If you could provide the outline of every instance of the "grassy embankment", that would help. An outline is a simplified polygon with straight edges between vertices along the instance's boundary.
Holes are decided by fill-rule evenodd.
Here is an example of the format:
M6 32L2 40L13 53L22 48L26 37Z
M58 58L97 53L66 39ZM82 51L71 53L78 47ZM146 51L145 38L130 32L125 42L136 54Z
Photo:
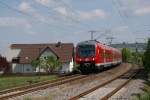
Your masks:
M21 86L27 85L35 83L44 81L49 80L53 80L58 78L58 76L54 75L49 75L45 76L40 76L40 79L39 76L18 76L20 77L14 76L4 77L0 76L0 90L8 89L11 88ZM31 82L33 83L30 83Z

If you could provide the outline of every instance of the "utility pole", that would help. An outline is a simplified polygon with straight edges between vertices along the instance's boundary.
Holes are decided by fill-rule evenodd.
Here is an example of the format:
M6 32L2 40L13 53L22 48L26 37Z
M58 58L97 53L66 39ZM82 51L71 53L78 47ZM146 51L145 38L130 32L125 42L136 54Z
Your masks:
M93 37L94 33L98 32L94 30L92 30L87 32L91 33L91 40L93 40Z
M135 49L136 55L136 63L138 63L138 42L136 42L135 45L136 46L135 48L136 50Z

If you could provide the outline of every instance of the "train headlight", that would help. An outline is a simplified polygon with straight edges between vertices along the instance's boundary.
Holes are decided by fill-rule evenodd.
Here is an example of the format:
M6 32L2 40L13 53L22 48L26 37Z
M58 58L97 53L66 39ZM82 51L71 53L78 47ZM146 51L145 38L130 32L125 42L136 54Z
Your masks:
M91 59L94 61L95 59L96 58Z
M83 60L81 59L80 57L79 61Z

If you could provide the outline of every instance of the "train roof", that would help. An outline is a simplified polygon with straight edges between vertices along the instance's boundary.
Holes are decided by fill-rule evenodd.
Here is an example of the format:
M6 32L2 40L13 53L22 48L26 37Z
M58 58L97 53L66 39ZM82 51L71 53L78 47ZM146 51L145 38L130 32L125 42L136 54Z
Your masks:
M92 40L86 40L88 41L83 41L78 43L77 45L96 45L97 43L103 48L105 48L116 51L116 52L120 52L121 51L117 49L112 47L99 42L100 41Z
M100 41L92 40L86 40L88 41L83 41L78 43L77 45L96 45L98 42L99 46L100 44L102 48L103 47L111 49L114 47L111 47L99 42Z
M101 43L95 40L89 40L87 41L83 41L78 43L77 45L96 45L96 43Z

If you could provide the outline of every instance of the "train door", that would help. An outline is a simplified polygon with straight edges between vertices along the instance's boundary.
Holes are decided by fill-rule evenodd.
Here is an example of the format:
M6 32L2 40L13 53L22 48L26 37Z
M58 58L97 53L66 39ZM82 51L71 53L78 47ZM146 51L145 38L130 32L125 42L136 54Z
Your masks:
M105 53L103 53L104 65L106 62L106 48L104 46L104 51L103 52Z

